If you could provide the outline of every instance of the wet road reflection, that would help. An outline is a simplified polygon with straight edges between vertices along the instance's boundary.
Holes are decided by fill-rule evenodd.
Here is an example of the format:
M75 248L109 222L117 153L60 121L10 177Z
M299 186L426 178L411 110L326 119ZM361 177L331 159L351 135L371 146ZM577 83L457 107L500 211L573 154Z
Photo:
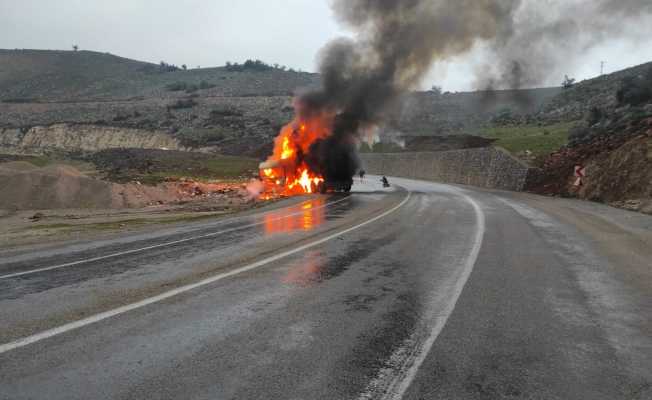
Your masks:
M265 233L268 235L280 233L284 233L298 231L308 231L316 228L325 222L325 198L316 198L313 201L303 204L300 212L294 215L287 215L287 211L274 212L265 215Z
M288 270L287 274L283 277L282 282L286 284L291 284L301 286L312 286L316 282L321 280L322 270L325 261L321 251L316 251L309 251L296 263Z

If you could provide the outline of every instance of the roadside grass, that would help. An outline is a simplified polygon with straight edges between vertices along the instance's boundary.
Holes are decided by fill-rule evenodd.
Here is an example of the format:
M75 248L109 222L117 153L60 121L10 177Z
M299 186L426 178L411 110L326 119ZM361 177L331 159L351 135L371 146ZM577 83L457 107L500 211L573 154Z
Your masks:
M55 161L51 157L45 156L20 155L6 154L0 154L0 163L9 162L13 162L18 161L27 162L37 167L43 167L51 164Z
M486 128L482 133L484 137L496 139L495 145L502 147L514 154L525 152L527 150L531 151L536 158L545 156L557 150L568 142L569 133L575 122L561 123L546 126L530 125L500 126Z
M255 159L231 156L215 156L211 159L191 160L180 164L175 161L170 163L162 162L155 162L148 172L133 170L121 170L119 173L110 175L110 180L121 182L137 181L147 185L155 185L170 179L175 180L187 178L195 180L226 180L235 181L252 176L258 167L259 161Z
M94 166L90 163L84 161L71 159L59 156L33 155L14 155L0 154L0 163L6 162L21 161L27 162L39 168L46 167L50 165L65 165L73 167L84 173L91 174L96 173Z
M188 178L198 180L245 180L251 177L257 170L259 160L252 158L212 154L146 149L109 149L90 154L85 160L92 163L110 182L125 183L136 181L148 185L154 185L169 179L175 180L183 178Z
M232 181L247 180L257 172L259 160L252 158L233 156L172 151L137 149L109 149L84 158L68 158L56 156L6 155L0 154L0 163L16 161L22 161L27 162L39 168L57 164L71 166L90 176L104 175L110 182L125 183L136 181L148 185L155 185L170 179L175 180L186 178L197 180L219 180Z
M259 164L259 160L249 158L233 156L216 155L204 160L199 160L195 163L189 163L190 166L171 165L169 169L165 169L165 165L161 166L163 170L154 173L155 176L180 178L186 176L190 173L191 177L201 179L234 179L253 174L257 169Z

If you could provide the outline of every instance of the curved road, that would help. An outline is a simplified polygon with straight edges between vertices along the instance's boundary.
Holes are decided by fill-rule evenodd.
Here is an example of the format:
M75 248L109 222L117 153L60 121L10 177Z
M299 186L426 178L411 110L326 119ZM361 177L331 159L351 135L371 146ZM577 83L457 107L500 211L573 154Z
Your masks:
M650 399L652 390L652 217L582 202L397 179L395 189L385 190L371 177L347 196L315 196L285 208L109 240L91 241L29 251L0 253L0 399L559 399Z

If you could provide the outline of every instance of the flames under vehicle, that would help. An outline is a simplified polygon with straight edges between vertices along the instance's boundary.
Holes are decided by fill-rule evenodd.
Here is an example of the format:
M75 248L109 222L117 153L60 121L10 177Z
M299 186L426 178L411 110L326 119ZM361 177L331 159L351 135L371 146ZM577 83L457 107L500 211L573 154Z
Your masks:
M353 179L333 181L317 177L310 177L307 169L303 170L298 178L294 178L295 167L291 160L269 160L259 165L259 175L260 179L263 183L266 193L271 193L277 195L282 195L290 193L296 193L297 189L302 193L317 193L350 192L353 184Z

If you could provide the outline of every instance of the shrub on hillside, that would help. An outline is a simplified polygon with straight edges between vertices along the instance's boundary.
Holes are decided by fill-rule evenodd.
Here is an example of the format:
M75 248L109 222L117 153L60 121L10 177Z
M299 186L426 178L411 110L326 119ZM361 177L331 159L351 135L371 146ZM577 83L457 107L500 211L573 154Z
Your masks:
M584 142L591 137L592 133L591 129L582 123L570 129L569 134L568 141L571 146L574 146Z
M189 93L195 92L200 89L204 90L205 89L209 89L217 86L206 81L202 80L199 84L195 84L184 82L179 81L171 83L165 86L166 90L171 91L185 91Z
M640 76L629 76L622 79L621 84L616 96L619 104L636 106L652 102L652 66Z
M227 62L225 67L227 71L234 72L243 72L247 71L256 72L263 72L272 70L276 70L285 71L287 67L276 64L273 66L266 63L260 60L255 60L247 59L243 64ZM291 69L289 70L292 72L295 70Z
M589 112L586 119L588 124L588 126L592 126L600 122L605 116L605 114L603 110L598 107L592 107L589 111Z
M193 93L199 90L199 86L195 84L188 84L186 88L186 92L189 93Z
M209 116L211 118L216 118L232 116L242 116L245 114L240 110L239 110L234 107L222 107L224 108L214 109L210 111Z
M167 62L161 61L159 65L159 71L162 72L172 72L180 70L176 65L165 63Z
M504 107L496 112L495 114L491 116L490 120L493 124L500 125L506 125L510 124L514 122L515 118L513 111L509 107Z
M203 80L202 80L199 85L199 88L203 90L212 88L216 87L216 85Z
M178 81L166 85L166 89L169 91L183 91L187 89L188 85L187 83Z
M194 99L190 98L188 99L180 99L178 100L174 103L168 106L168 109L174 109L172 110L183 109L187 109L195 107L198 104Z
M208 128L185 128L178 131L175 136L180 140L181 144L188 147L195 148L206 146L216 145L225 139L225 134L218 128L206 129Z
M572 78L571 78L567 75L565 75L565 78L563 82L562 83L562 87L563 89L567 89L571 88L575 85L576 79Z

